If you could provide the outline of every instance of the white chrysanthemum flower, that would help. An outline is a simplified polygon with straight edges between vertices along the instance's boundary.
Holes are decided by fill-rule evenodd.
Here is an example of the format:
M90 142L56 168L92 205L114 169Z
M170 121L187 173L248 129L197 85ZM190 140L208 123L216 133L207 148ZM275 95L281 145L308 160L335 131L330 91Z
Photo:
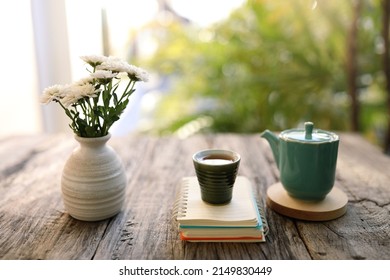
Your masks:
M103 70L110 71L116 73L122 72L126 72L128 65L127 63L118 59L111 59L107 60L103 63L97 66L96 69L99 70Z
M91 72L91 77L100 80L106 80L111 79L117 76L119 74L117 73L113 73L112 71L106 70L97 70L96 72L92 73Z
M83 84L85 85L80 85L72 86L71 90L77 91L79 95L81 98L88 97L96 97L98 92L102 91L100 90L102 89L96 89L94 85L90 84Z
M84 78L83 78L76 82L75 84L78 85L93 84L94 84L95 80L93 77L89 76Z
M60 85L54 85L44 89L43 93L40 98L40 102L46 104L50 103L52 101L57 100L57 101L63 97L62 95L63 95L64 86Z
M137 67L133 65L129 65L126 72L128 74L129 78L136 81L140 81L147 82L149 79L149 75L147 71L141 68Z
M95 67L105 62L108 58L108 57L100 55L89 55L87 56L81 56L80 58L84 61L89 64L93 67Z
M67 87L65 90L66 91L64 96L61 100L61 102L65 108L77 103L80 100L84 98L95 97L97 97L97 93L101 91L100 89L95 89L95 86L89 83L81 85L76 83Z
M149 75L145 70L140 68L133 65L131 65L126 62L115 57L108 57L106 61L96 67L96 69L101 70L111 71L115 73L119 73L122 72L127 73L128 77L132 80L138 81L142 81L147 82L149 79Z
M71 85L64 85L62 89L61 96L60 100L59 100L63 106L67 108L68 107L72 104L78 101L73 102L75 99L74 93L72 93L71 89Z

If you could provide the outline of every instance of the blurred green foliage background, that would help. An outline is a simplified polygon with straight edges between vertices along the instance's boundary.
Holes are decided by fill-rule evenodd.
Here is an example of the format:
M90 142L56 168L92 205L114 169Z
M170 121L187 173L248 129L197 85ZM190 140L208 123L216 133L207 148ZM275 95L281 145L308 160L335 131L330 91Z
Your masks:
M350 112L351 108L350 97L347 92L347 80L346 73L348 32L353 18L353 1L324 0L320 1L304 0L283 1L279 0L248 0L243 6L233 12L229 18L210 27L204 28L172 20L163 33L158 34L159 48L151 60L139 62L169 79L170 87L155 112L155 125L153 132L160 134L182 132L186 135L197 132L221 132L256 133L268 129L276 131L296 127L306 121L313 121L316 127L334 131L352 131ZM356 81L358 99L361 107L359 118L360 125L359 130L372 142L381 145L387 125L386 96L381 60L383 49L380 31L381 6L379 0L363 0L358 21L356 68L358 73Z

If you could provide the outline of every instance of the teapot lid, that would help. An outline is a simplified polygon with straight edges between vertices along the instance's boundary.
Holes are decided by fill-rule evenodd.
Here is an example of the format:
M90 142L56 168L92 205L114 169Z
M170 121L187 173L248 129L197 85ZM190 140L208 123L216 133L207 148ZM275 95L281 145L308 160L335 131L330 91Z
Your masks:
M292 129L281 132L280 138L286 141L302 142L317 143L327 142L331 142L339 140L339 136L334 133L323 130L317 129L313 129L315 125L311 122L305 122L305 130L299 129Z

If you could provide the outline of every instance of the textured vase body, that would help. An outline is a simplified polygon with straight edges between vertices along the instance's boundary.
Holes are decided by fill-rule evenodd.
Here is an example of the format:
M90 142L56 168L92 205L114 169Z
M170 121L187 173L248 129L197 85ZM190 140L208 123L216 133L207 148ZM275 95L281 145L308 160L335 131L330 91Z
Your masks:
M125 196L125 192L127 179L121 160L113 149L106 144L111 136L107 135L103 137L93 138L85 138L74 136L80 145L73 152L65 164L62 175L61 185L64 204L66 209L71 216L77 219L85 221L96 221L105 219L113 216L120 212L122 207Z

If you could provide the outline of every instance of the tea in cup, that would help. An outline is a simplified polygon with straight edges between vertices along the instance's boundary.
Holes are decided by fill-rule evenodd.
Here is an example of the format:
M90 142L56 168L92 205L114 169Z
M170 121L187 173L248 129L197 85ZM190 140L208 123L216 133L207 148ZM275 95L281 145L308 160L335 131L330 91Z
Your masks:
M210 149L204 150L198 152L193 155L193 162L200 187L201 195L202 200L208 203L215 204L225 204L231 201L233 193L233 187L237 176L240 160L241 159L239 154L233 151L216 149Z

